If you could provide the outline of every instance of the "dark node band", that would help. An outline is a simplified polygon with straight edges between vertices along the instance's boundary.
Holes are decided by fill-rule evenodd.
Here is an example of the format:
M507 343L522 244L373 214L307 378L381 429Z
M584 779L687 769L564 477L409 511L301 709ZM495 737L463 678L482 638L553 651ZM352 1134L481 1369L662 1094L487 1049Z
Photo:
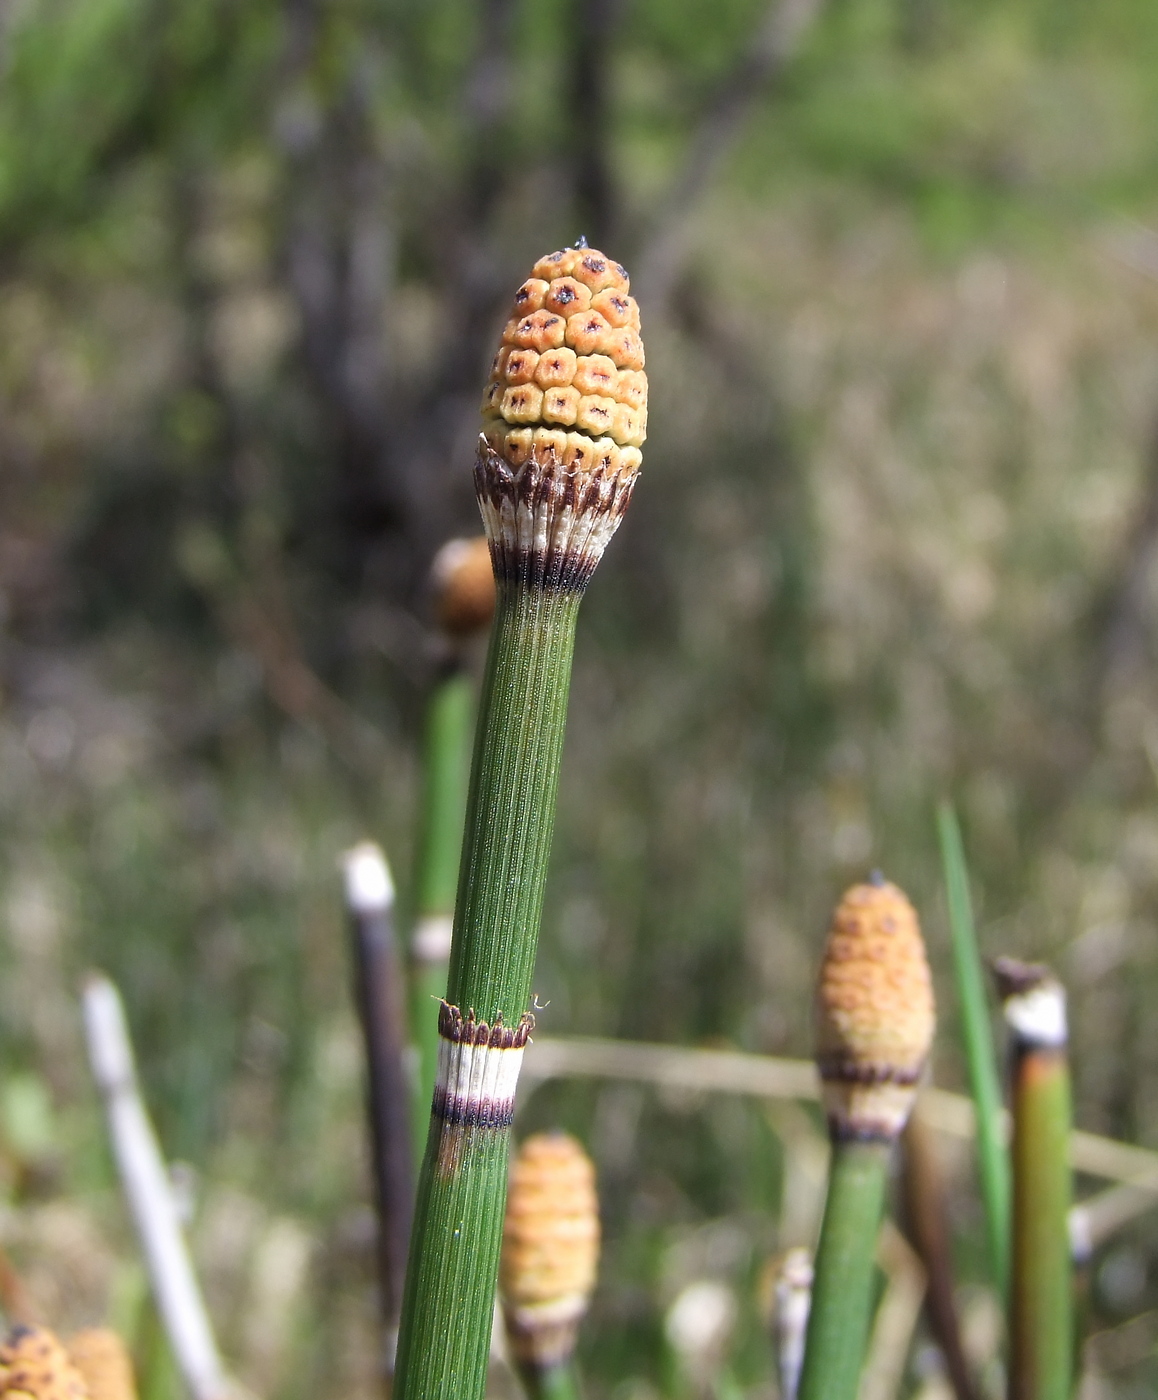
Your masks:
M514 1099L495 1100L491 1099L472 1100L459 1095L449 1094L445 1089L435 1089L431 1113L442 1123L450 1126L498 1130L508 1128L513 1124L514 1108Z
M905 1086L915 1085L919 1082L924 1066L904 1068L880 1063L865 1063L838 1056L820 1056L817 1062L821 1080L832 1083L855 1084L868 1086L889 1083Z
M535 1024L534 1015L525 1012L514 1027L504 1025L501 1011L492 1025L477 1019L472 1008L465 1016L460 1008L442 1000L439 1010L438 1031L441 1038L455 1044L468 1044L504 1050L521 1048L526 1045Z
M856 1122L829 1115L828 1124L831 1138L836 1142L869 1144L876 1143L891 1144L896 1141L899 1131L897 1127L891 1127L879 1122Z

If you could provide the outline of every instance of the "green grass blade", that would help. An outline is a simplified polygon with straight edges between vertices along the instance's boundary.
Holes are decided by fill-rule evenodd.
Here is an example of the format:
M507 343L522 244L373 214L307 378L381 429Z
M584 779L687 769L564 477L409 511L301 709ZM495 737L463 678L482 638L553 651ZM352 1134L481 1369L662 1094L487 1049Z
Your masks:
M1003 1134L1000 1078L982 963L977 943L964 850L958 822L952 805L945 801L938 808L937 821L945 879L953 955L972 1096L976 1110L978 1167L994 1279L1004 1297L1008 1291L1011 1189L1009 1157Z

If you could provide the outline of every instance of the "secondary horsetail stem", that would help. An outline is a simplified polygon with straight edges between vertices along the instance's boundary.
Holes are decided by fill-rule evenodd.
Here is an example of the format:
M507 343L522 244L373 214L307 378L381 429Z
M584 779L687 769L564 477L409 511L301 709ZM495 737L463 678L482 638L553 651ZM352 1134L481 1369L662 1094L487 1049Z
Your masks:
M531 1023L528 1008L553 823L577 613L585 588L630 502L641 462L647 391L637 309L624 270L596 250L568 248L541 260L518 292L490 373L474 481L497 585L497 604L480 700L434 1097L415 1213L395 1383L399 1400L480 1400L484 1389L507 1184L507 1162L515 1085Z
M851 887L836 910L824 956L817 993L817 1060L833 1149L827 1200L817 1254L800 1392L801 1400L855 1400L870 1321L875 1246L883 1208L889 1158L911 1110L932 1040L935 1018L931 979L915 911L901 890L876 875L871 882Z
M411 938L411 1022L420 1063L414 1100L416 1148L421 1151L428 1124L438 1056L438 1002L445 996L452 937L453 913L466 805L474 714L473 684L465 663L470 644L489 628L495 608L495 585L486 537L451 540L437 552L430 571L435 616L444 646L440 667L427 701L423 756L422 802L416 876L416 916Z
M571 1368L579 1328L596 1281L600 1236L594 1167L577 1140L563 1133L534 1134L524 1142L512 1166L500 1266L499 1288L512 1358L532 1400L566 1400L577 1393Z
M1065 1400L1071 1391L1074 1333L1071 1254L1068 1220L1072 1189L1069 1149L1071 1110L1065 989L1046 967L999 957L992 968L1011 1036L1013 1207L1013 1238L1009 1322L1009 1400Z
M347 852L344 858L345 890L354 965L354 989L365 1049L367 1106L378 1231L378 1268L382 1313L387 1333L387 1365L392 1354L400 1312L413 1205L413 1148L411 1139L410 1078L406 1061L407 1038L403 973L394 930L395 897L392 879L382 849L366 840Z

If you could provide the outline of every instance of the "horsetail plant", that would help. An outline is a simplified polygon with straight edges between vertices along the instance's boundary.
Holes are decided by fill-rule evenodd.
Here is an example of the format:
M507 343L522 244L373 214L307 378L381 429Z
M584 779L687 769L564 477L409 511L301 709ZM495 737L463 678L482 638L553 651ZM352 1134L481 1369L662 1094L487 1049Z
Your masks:
M875 873L871 881L848 889L836 911L822 964L817 995L817 1059L832 1146L828 1193L816 1259L800 1394L801 1400L855 1400L871 1312L873 1268L890 1156L911 1110L932 1040L935 1018L931 979L916 914L902 891Z
M593 1291L598 1263L600 1233L594 1167L578 1141L564 1133L539 1133L523 1142L511 1169L499 1278L499 1289L511 1354L531 1400L576 1400L578 1393L572 1367L578 1330Z
M382 1312L387 1334L386 1363L391 1365L401 1305L413 1206L414 1177L405 1006L405 991L394 926L395 896L392 878L383 852L375 843L366 840L344 854L345 894L350 926L354 971L354 989L365 1049L367 1106L378 1231L378 1269Z
M622 267L583 245L544 257L517 293L486 392L474 479L497 584L497 606L481 692L446 998L439 1015L440 1048L429 1135L418 1190L395 1379L397 1400L478 1400L483 1395L506 1192L510 1128L518 1073L532 1021L528 1008L553 822L577 614L587 584L630 501L641 461L647 390L637 308Z
M976 1119L977 1168L984 1206L991 1267L999 1292L1006 1298L1009 1284L1010 1167L1004 1132L1000 1079L982 962L979 952L969 888L968 870L959 825L953 808L947 801L938 807L937 821L946 889L955 977L961 1013L963 1037Z
M1063 986L1044 966L999 957L992 966L1011 1039L1011 1076L1013 1196L1012 1268L1009 1307L1009 1400L1068 1400L1072 1384L1074 1319L1069 1213L1073 1189L1069 1153L1071 1109L1066 1002Z
M470 644L489 628L495 605L495 585L486 538L449 540L436 554L430 572L435 615L444 646L437 676L427 700L423 755L422 796L416 875L416 915L411 938L411 1024L419 1060L414 1140L419 1152L424 1144L435 1080L439 1044L437 1003L445 996L452 937L453 911L467 797L474 704L473 686L465 663Z

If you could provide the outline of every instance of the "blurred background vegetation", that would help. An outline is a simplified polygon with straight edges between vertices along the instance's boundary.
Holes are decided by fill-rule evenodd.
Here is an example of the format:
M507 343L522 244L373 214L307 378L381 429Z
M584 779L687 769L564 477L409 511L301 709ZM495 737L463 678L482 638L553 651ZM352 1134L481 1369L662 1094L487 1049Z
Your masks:
M1158 9L1146 0L713 0L377 0L5 0L0 9L0 811L4 935L0 955L0 1236L62 1327L101 1318L139 1285L83 1054L76 995L83 969L99 964L123 987L164 1146L194 1168L195 1242L225 1346L241 1377L263 1396L370 1396L378 1380L359 1054L338 893L337 854L365 833L383 840L404 886L412 854L420 709L438 655L426 615L425 566L446 536L478 530L468 479L481 385L508 298L536 257L583 234L632 270L649 350L653 425L637 500L585 603L539 980L542 1028L808 1054L808 989L829 910L843 886L876 864L908 889L925 917L943 1004L937 1079L962 1084L932 812L945 793L958 801L978 887L985 949L1053 960L1071 987L1079 1125L1158 1146L1158 784ZM663 1350L662 1309L689 1278L722 1277L747 1301L766 1257L784 1243L783 1122L758 1107L586 1085L542 1088L524 1118L580 1131L602 1168L609 1249L586 1361L594 1395L691 1393ZM1139 1229L1101 1265L1097 1326L1158 1306L1158 1234ZM744 1300L731 1363L739 1386L772 1394L757 1305ZM966 1171L955 1198L964 1257L980 1220ZM1136 1356L1115 1381L1124 1395L1150 1374Z

